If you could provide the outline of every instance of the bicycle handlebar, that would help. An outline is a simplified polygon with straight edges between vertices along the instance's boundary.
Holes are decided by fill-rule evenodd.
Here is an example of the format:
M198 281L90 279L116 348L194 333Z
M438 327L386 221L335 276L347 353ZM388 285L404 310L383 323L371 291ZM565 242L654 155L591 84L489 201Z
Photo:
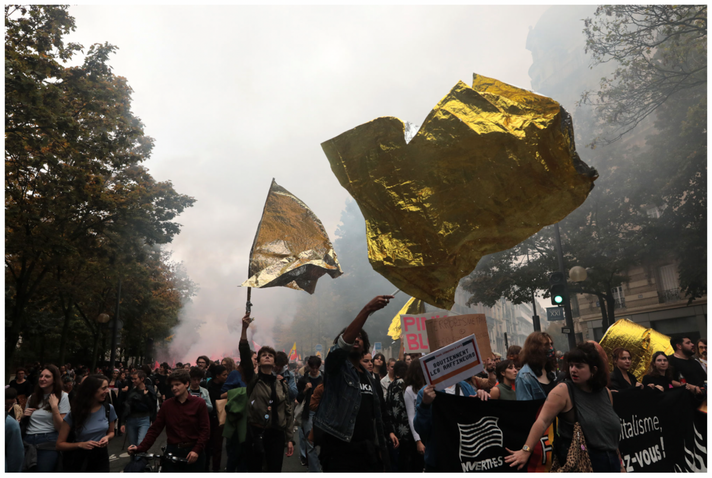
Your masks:
M145 458L150 460L159 459L163 459L169 461L173 463L183 463L187 464L188 462L187 458L182 458L174 455L170 453L164 453L163 455L159 454L143 453L134 453L132 456L136 458Z

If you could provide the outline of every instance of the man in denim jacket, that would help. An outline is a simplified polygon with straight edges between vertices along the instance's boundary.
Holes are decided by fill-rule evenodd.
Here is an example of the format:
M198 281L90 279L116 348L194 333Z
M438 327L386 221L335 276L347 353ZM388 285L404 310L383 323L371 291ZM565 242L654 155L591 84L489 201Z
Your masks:
M386 295L376 297L367 304L347 328L337 338L326 359L324 375L324 392L317 412L314 418L315 439L322 448L320 458L323 472L362 471L383 471L388 461L385 433L381 413L381 403L382 397L380 384L372 379L360 363L360 359L370 346L368 336L362 328L370 314L386 306L393 296Z

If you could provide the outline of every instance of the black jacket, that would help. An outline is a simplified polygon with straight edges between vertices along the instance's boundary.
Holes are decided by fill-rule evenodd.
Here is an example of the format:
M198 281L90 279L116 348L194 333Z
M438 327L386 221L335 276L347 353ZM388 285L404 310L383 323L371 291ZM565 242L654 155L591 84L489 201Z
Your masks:
M146 389L149 393L144 393L140 390L134 387L128 391L123 410L123 418L124 420L130 417L138 417L149 416L152 422L154 420L157 412L157 397L154 388L147 386Z
M610 375L610 381L609 388L612 390L623 390L631 388L635 388L637 381L636 377L629 372L626 372L628 376L631 383L630 384L626 381L622 371L618 367L614 367L613 371Z
M313 392L319 384L323 383L323 375L320 373L318 377L315 378L310 376L308 372L303 376L301 377L297 383L297 387L298 393L296 398L299 403L305 402L302 414L302 419L308 419L310 409L309 407L311 396ZM307 383L311 383L312 387L308 389L306 387Z

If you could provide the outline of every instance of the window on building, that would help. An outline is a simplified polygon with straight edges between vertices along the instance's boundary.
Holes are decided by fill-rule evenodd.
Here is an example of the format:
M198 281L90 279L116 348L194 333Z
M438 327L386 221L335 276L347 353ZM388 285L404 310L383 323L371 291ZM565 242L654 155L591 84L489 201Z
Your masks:
M680 290L677 272L675 264L669 264L659 268L660 286L659 294L661 303L676 301L680 299Z
M617 286L619 287L615 287L612 291L615 302L615 308L625 308L625 297L624 295L622 286Z
M594 327L593 329L592 327L593 336L593 340L599 342L603 336L603 328L601 327Z
M646 213L648 217L656 219L660 217L661 216L661 212L659 208L655 206L651 206L653 207L649 207L646 209Z
M696 317L692 316L691 317L687 317L668 319L663 320L651 321L651 328L663 334L670 336L685 334L694 342L700 337L700 333Z

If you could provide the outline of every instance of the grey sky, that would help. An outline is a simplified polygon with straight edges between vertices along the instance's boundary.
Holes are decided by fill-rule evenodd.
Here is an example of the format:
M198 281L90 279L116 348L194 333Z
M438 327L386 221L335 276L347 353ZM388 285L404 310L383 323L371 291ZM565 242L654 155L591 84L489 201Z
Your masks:
M215 351L230 341L224 321L231 312L244 309L245 291L237 286L246 279L248 255L272 177L311 207L332 237L348 195L332 173L319 143L379 116L394 116L420 125L431 109L460 79L470 85L473 71L528 89L531 54L525 48L527 33L548 6L364 7L318 6L307 7L255 6L78 6L70 7L78 28L69 38L86 46L106 41L120 48L110 61L116 75L125 76L133 89L133 112L144 121L146 133L157 141L148 167L157 180L171 180L177 191L197 198L196 205L178 218L183 230L168 248L174 250L174 259L183 261L191 278L200 285L200 292L185 317L188 324L203 320L198 344L180 328L177 346L192 362L198 352ZM278 315L290 322L290 304L298 292L281 288L253 292L254 315L268 323ZM270 342L267 331L259 339Z

